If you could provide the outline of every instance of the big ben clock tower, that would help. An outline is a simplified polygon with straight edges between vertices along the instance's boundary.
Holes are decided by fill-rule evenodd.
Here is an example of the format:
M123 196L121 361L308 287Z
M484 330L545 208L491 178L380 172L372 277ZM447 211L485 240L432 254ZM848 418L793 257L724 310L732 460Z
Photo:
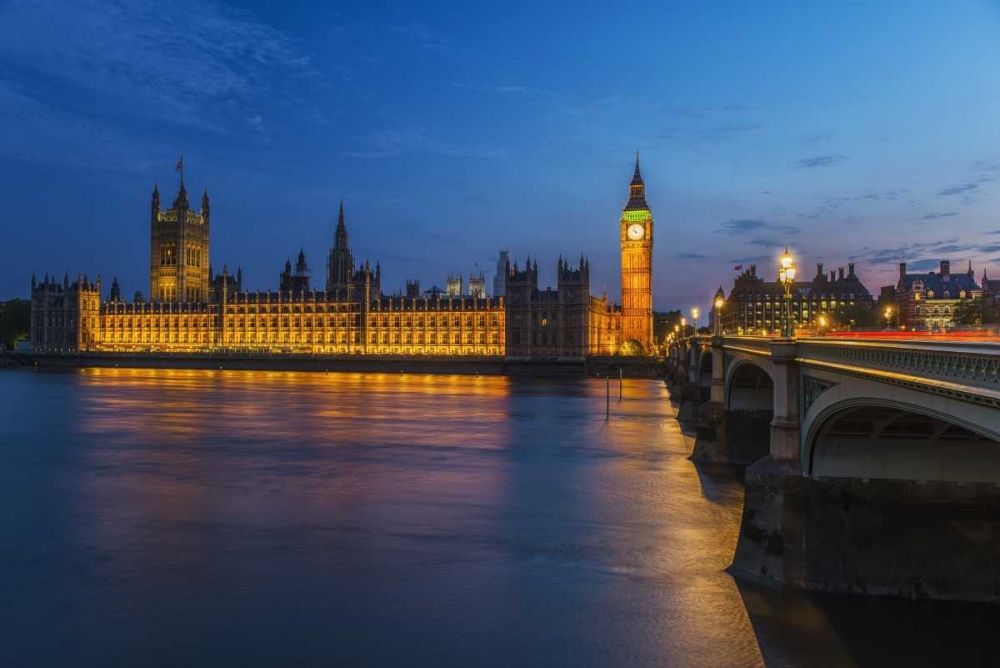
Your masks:
M653 233L653 219L645 197L645 186L640 172L638 152L634 172L630 185L630 196L621 216L620 225L622 272L622 337L624 341L634 340L639 342L647 353L652 349L653 339L652 294L651 288Z

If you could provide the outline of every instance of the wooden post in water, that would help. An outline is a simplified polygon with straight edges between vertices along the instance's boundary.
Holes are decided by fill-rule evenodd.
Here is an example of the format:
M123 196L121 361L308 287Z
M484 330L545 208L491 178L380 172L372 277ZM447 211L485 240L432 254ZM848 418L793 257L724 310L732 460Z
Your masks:
M606 378L606 421L608 421L610 416L610 373Z
M619 402L623 401L622 400L623 392L623 367L620 366L619 371L620 371L619 394Z

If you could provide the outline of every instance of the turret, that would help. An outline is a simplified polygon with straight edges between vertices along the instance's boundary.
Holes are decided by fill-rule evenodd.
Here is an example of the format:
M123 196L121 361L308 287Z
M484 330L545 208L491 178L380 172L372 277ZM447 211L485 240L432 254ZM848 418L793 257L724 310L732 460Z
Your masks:
M208 225L210 221L210 201L209 196L207 192L207 186L204 190L201 205L201 215L206 225Z
M182 177L178 193L173 204L173 209L177 210L179 214L188 210L190 208L185 185Z

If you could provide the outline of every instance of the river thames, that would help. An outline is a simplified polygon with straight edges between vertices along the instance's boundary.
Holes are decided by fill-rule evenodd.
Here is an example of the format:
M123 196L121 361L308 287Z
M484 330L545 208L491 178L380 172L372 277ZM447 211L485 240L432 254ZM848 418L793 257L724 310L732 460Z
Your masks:
M62 373L0 372L0 637L5 666L691 666L718 667L786 666L983 665L1000 618L995 607L781 593L739 583L727 574L739 530L743 493L738 471L698 469L687 459L694 439L680 430L663 383L625 380L621 402L612 382L611 420L605 421L605 380L516 380L503 377L94 369Z

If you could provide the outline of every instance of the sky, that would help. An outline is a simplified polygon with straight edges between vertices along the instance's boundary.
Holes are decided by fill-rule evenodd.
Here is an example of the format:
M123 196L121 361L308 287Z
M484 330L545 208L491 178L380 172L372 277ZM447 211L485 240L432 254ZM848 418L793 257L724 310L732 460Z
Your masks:
M408 278L442 286L448 273L484 268L489 286L498 250L539 259L541 285L554 284L557 256L591 257L591 291L617 299L620 289L619 221L638 148L654 220L653 297L657 310L707 304L718 286L731 287L735 266L755 263L769 277L785 244L809 277L819 261L829 270L853 261L871 291L894 282L901 260L912 270L930 270L942 259L1000 276L1000 1L891 2L481 2L233 3L190 0L0 0L0 299L27 295L32 272L120 278L124 295L148 291L149 197L155 181L168 204L179 186L174 166L182 153L193 203L206 187L212 199L211 262L243 267L246 288L276 288L283 263L302 249L321 284L342 198L355 257L381 262L385 292L403 289Z

